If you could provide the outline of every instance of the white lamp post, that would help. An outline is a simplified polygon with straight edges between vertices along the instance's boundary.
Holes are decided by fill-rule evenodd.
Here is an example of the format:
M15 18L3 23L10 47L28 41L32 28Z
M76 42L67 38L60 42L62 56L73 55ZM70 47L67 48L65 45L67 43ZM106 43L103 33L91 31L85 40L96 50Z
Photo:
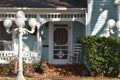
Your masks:
M109 21L108 19L107 26L109 27L111 35L112 34L113 34L117 32L118 33L118 37L120 37L120 21L119 19L116 23L115 20L111 19ZM116 25L117 31L113 31L113 29Z
M31 30L29 30L25 28L24 29L25 23L25 13L23 11L19 11L16 13L16 17L15 24L16 24L18 28L16 28L16 31L18 31L19 37L19 49L18 53L19 61L19 65L18 74L16 80L25 80L24 76L23 75L23 68L22 55L23 57L22 48L22 36L23 36L25 32L34 33L35 29L35 28L37 25L37 21L34 19L33 18L29 20L29 23ZM5 21L4 19L3 25L5 26L6 30L8 33L13 32L9 30L11 29L10 28L12 25L12 21L10 19L6 19Z

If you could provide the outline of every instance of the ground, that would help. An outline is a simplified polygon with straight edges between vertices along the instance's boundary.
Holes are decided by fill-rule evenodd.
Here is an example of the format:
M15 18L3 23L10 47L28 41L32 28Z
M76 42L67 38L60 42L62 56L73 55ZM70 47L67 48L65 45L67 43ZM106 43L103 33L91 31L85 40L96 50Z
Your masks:
M37 69L34 69L30 66L26 66L24 69L24 75L30 77L36 77L36 76L41 78L42 77L79 77L83 75L82 71L83 73L83 69L84 70L87 68L83 65L75 65L77 64L73 65L50 65L46 62L43 62L40 67L36 68ZM89 75L87 72L86 75Z
M111 78L97 77L75 77L61 78L39 78L35 77L33 78L29 77L25 77L26 79L27 80L120 80L119 78ZM0 80L15 80L15 76L10 77L6 77L2 76L1 75Z
M82 70L84 70L87 68L83 65L75 65L77 64L73 65L58 65L60 66L56 65L58 66L54 65L48 65L47 62L43 62L35 71L33 68L33 66L29 65L24 67L24 75L26 79L27 80L120 80L119 78L112 78L96 77L91 77L88 75L83 75ZM0 80L15 80L16 76L15 75L11 75L11 72L10 74L4 75L0 75Z

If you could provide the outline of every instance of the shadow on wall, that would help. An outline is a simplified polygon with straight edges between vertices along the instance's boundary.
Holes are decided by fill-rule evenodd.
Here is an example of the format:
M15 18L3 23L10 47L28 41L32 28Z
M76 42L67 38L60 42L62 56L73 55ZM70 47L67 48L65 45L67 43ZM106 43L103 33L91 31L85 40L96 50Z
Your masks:
M82 8L87 8L87 0L61 0L59 1L65 2L70 4L74 4L74 6L78 6Z
M109 19L111 19L111 18L116 20L117 18L116 13L117 15L117 9L116 11L117 8L114 4L114 0L98 0L100 1L96 0L93 0L92 10L91 17L91 31L92 33L90 34L95 35L99 35L107 33L106 32L107 24L106 24Z

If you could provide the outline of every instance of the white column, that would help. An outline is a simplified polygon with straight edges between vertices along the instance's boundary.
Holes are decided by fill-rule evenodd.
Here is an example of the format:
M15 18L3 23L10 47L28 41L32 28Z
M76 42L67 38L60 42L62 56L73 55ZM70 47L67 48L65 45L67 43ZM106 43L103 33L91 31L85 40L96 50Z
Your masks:
M119 21L120 19L120 5L117 5L117 17Z
M87 36L91 35L91 17L92 11L93 7L92 9L93 1L94 0L87 0L88 2L88 6L86 15L86 19L87 23L86 21L87 31Z
M12 40L13 46L12 44L12 49L14 49L15 58L16 57L18 57L18 47L16 43L17 43L16 40L16 29L12 31Z
M85 36L88 36L89 34L88 22L87 18L88 16L87 17L87 12L86 10L85 16L86 24L85 22L85 27L86 31L85 29L86 33L85 31Z
M117 19L120 20L120 4L117 4ZM117 35L119 38L120 36L120 32L118 30Z

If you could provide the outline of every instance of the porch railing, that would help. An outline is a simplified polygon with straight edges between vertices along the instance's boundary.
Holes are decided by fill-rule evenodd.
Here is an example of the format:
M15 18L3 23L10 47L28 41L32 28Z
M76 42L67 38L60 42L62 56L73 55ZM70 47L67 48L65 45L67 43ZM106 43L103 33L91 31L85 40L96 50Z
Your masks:
M0 51L0 64L7 64L11 62L14 58L14 51Z
M15 53L13 49L12 48L12 42L10 41L0 41L1 49L2 47L4 48L0 50L0 64L9 64L12 60L13 62L15 58L19 56L17 55L15 55ZM40 50L38 51L34 49L34 51L23 52L23 61L27 64L32 64L37 62L40 61L41 55L40 56L41 52L40 53L41 49L39 48L41 48L41 44L39 42L39 46L38 43L37 44L36 41L34 46L38 46L36 47L35 48Z

